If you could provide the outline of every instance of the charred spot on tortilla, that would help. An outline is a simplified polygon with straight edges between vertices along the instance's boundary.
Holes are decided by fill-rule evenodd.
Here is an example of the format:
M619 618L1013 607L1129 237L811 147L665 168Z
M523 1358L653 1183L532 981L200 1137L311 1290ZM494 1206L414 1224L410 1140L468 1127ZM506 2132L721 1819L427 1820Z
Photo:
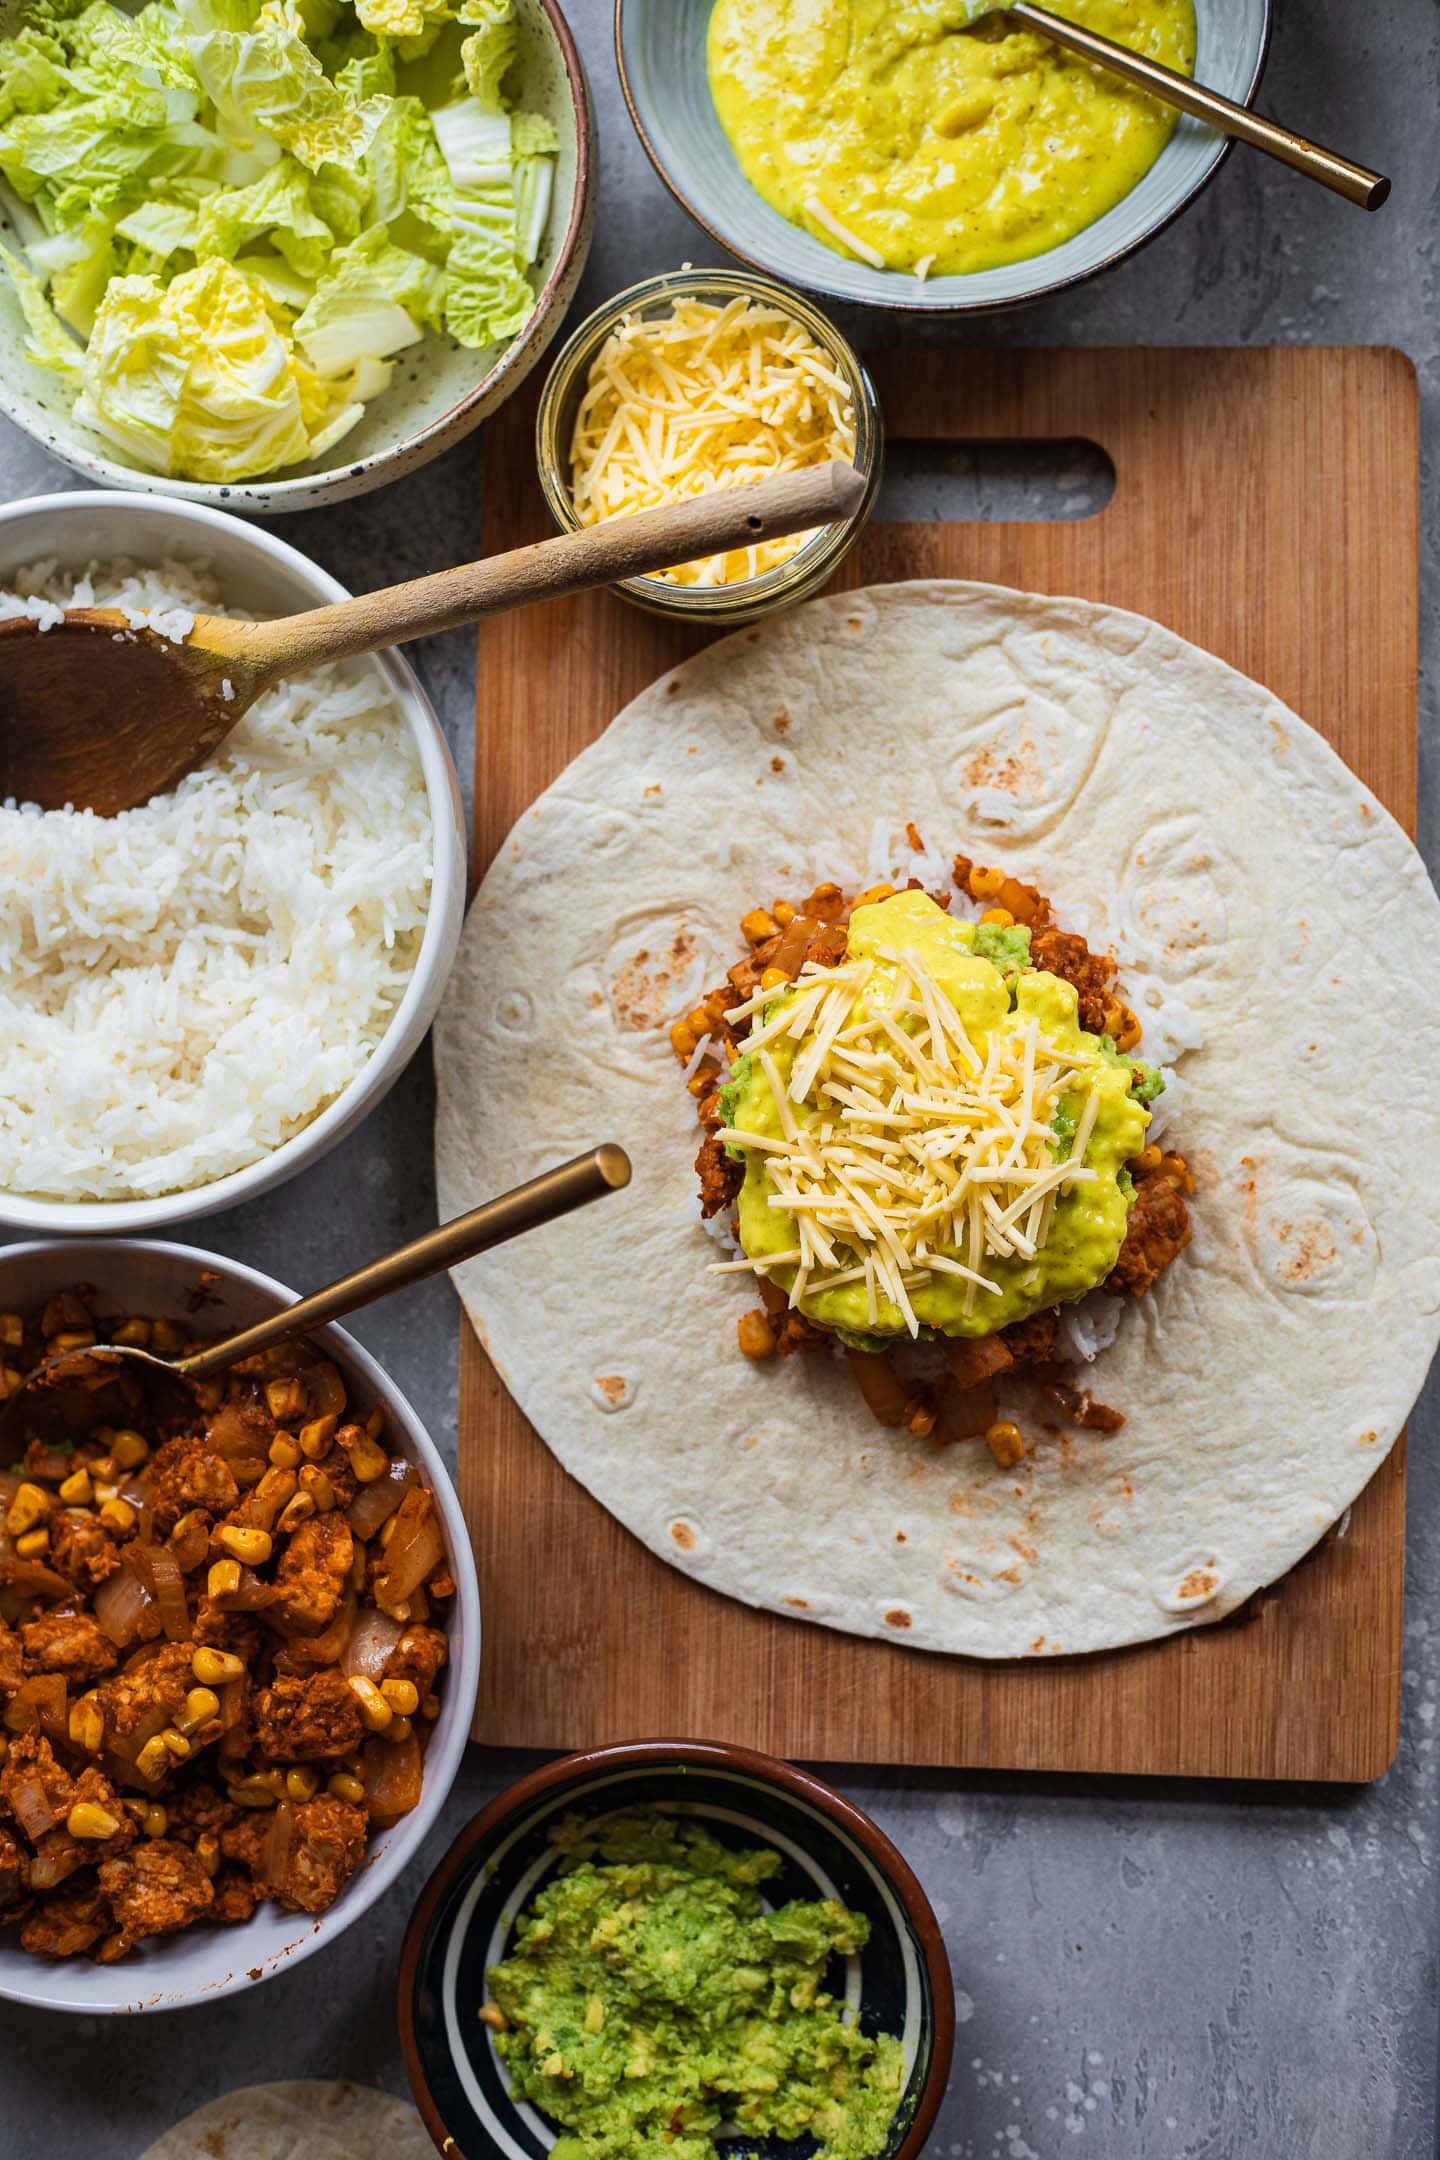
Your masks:
M754 1277L762 1306L739 1321L738 1348L753 1361L816 1351L843 1357L875 1421L938 1446L983 1439L996 1468L1013 1469L1042 1434L1069 1448L1071 1427L1102 1440L1124 1426L1124 1414L1073 1383L1073 1359L1096 1354L1061 1317L1095 1290L1108 1292L1111 1334L1124 1301L1145 1297L1188 1244L1194 1177L1184 1157L1146 1139L1164 1075L1141 1056L1142 1020L1118 992L1118 961L1061 924L1040 887L957 854L949 887L927 892L919 876L850 893L834 882L748 909L739 926L746 950L720 984L669 1028L703 1132L696 1163L703 1216L730 1214L735 1255L710 1270ZM929 853L913 820L905 839L918 858Z

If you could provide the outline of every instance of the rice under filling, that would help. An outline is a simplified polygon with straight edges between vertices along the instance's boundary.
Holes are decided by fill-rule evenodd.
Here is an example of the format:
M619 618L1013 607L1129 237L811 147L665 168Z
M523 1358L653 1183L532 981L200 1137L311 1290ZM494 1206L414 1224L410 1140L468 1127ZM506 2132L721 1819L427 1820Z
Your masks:
M207 1184L255 1162L299 1133L354 1079L385 1032L407 988L423 938L431 885L432 831L418 747L377 666L365 661L319 668L257 699L215 757L167 794L117 817L0 804L0 1185L14 1193L64 1200L145 1198ZM19 592L0 591L0 617L36 611L33 603L224 613L214 582L186 566L93 565L81 577L47 562L16 574Z

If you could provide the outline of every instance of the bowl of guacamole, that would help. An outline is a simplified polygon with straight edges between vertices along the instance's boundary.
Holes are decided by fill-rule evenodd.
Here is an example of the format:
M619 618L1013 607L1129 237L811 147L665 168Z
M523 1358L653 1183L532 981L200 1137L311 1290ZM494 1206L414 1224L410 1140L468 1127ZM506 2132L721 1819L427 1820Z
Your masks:
M911 2160L923 2150L948 2074L955 2022L948 1960L935 1915L904 1859L873 1822L818 1779L771 1758L715 1743L629 1743L556 1761L502 1793L459 1837L427 1887L408 1930L398 1990L402 2045L416 2101L441 2150L567 2160L713 2160L804 2153L818 2160Z

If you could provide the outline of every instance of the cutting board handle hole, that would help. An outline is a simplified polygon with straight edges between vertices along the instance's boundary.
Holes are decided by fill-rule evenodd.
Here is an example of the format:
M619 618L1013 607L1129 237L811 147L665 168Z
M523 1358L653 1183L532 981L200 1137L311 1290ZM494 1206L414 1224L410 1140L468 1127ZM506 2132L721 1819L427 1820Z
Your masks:
M1110 502L1116 486L1115 466L1103 448L1084 437L1006 441L890 441L887 445L885 470L875 515L880 519L902 522L1076 522L1099 514Z

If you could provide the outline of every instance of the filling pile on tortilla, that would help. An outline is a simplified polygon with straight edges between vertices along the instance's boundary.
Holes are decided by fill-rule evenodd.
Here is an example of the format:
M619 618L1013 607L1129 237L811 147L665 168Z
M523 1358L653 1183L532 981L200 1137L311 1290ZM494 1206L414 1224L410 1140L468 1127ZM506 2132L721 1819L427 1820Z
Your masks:
M1195 1184L1183 1157L1147 1143L1151 1104L1165 1086L1160 1071L1137 1056L1142 1025L1116 991L1116 963L1055 923L1051 903L1031 884L957 856L952 891L878 884L849 900L838 883L822 883L803 900L753 908L740 923L749 952L669 1033L706 1134L696 1160L704 1216L730 1209L740 1257L715 1263L714 1272L754 1273L763 1305L738 1320L738 1347L753 1360L812 1349L841 1350L878 1422L948 1442L982 1434L1002 1467L1021 1460L1026 1440L1013 1417L997 1417L997 1381L1031 1381L1040 1418L1114 1432L1125 1416L1071 1386L1064 1370L1058 1312L1100 1286L1118 1296L1143 1297L1191 1238L1186 1196ZM943 1357L907 1358L910 1345L943 1345ZM978 921L952 911L952 899L979 906Z

